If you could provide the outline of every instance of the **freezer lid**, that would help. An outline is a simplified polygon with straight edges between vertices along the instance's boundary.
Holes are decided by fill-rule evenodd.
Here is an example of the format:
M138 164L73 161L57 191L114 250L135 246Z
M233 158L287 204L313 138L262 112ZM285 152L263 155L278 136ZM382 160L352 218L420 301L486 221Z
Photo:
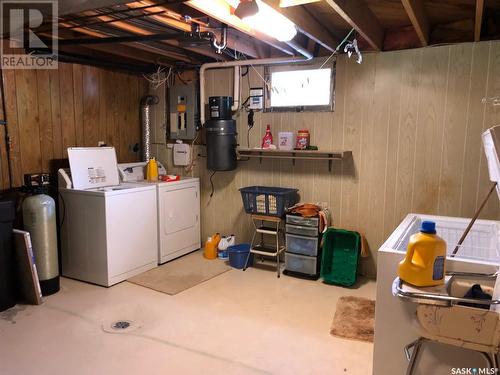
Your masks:
M491 182L497 182L496 191L500 200L500 157L499 159L500 151L500 125L498 125L486 130L482 135L485 152L488 166L488 170Z
M73 189L85 190L119 185L119 178L118 174L116 153L114 147L70 147L68 150L68 156L70 167Z

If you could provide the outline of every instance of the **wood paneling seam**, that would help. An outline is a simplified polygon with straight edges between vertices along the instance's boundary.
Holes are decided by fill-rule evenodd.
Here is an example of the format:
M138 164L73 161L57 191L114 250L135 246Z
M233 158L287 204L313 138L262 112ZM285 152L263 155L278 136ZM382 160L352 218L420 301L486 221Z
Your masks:
M469 126L469 115L470 105L472 86L472 78L474 62L474 51L476 44L473 44L471 51L471 61L469 71L469 82L467 98L467 105L465 119L465 133L463 149L462 168L462 172L460 188L459 211L461 214L463 203L463 188L465 173L465 166L467 142L468 139L467 134Z
M491 51L492 43L488 41L488 59L487 72L485 89L484 96L487 97L488 93L490 74ZM478 175L476 194L476 200L475 207L477 208L479 204L480 196L479 198L480 186L480 172ZM485 124L487 107L488 106L484 105L483 112L482 130L486 129L485 128ZM482 152L481 151L479 161L478 168L480 168L482 164L483 156Z
M451 60L451 46L448 49L448 59L447 72L445 97L443 113L442 139L441 140L441 152L440 163L438 183L438 190L437 209L438 213L440 211L441 197L441 189L442 175L443 167L444 149L445 139L446 119L447 121L446 114L448 97L449 83L450 68Z

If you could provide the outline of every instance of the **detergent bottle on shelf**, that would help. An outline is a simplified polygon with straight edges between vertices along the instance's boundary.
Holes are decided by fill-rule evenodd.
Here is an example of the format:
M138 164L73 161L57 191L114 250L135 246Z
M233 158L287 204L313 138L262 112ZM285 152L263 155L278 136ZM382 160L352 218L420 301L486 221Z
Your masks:
M271 131L270 126L268 123L266 130L266 132L263 138L262 143L262 149L267 149L272 148L271 146L273 143L273 137Z
M400 262L398 272L400 279L415 286L422 287L434 286L444 284L445 272L446 248L446 243L443 239L436 235L435 223L431 221L423 221L421 224L420 232L411 236L409 242L406 255L404 260Z
M204 253L205 258L210 259L215 259L217 258L218 246L220 239L220 235L221 234L217 233L208 238L205 244Z

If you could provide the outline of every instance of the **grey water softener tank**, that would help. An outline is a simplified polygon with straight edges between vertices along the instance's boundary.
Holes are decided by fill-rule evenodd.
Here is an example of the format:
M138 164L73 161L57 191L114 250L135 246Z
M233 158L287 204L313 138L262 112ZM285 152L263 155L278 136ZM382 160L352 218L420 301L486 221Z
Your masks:
M32 194L25 199L22 206L24 229L30 233L35 261L38 273L42 295L46 296L58 292L60 287L59 282L58 252L57 245L56 213L55 202L53 198L46 194L46 186L32 187L30 189Z
M232 119L231 115L232 97L223 96L209 97L209 119L205 124L207 140L207 166L209 170L218 171L228 171L236 169L237 165L236 152L236 137L237 133L236 126L236 121Z

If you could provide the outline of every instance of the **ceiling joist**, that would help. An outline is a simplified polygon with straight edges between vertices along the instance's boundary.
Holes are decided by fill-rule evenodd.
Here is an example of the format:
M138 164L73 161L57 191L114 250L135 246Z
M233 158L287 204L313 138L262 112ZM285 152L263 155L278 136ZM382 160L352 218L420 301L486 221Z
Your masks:
M285 16L293 22L294 22L300 31L311 39L318 43L331 52L334 51L339 41L335 38L303 7L296 6L285 8L279 7L282 1L278 0L264 0L267 4Z
M419 39L422 46L427 46L429 41L429 34L430 28L429 21L424 9L423 2L420 0L402 0L403 5L417 34Z
M151 35L154 33L143 28L136 26L128 22L119 20L114 20L108 16L102 16L95 14L97 18L103 21L112 21L106 24L115 27L118 29L129 32L133 34L142 35ZM186 47L185 49L189 51L197 53L213 59L220 60L225 60L225 57L218 55L211 49L207 49L192 47ZM166 44L172 46L179 46L179 42L174 40L165 40L159 43Z
M330 6L352 27L366 40L371 47L378 51L382 50L384 35L384 31L374 14L363 0L324 0Z
M474 35L474 41L476 42L480 41L481 37L481 30L483 17L484 7L484 0L476 0L475 20Z
M142 51L146 51L171 59L173 58L180 61L187 62L192 61L185 55L153 47L143 43L136 42L128 44L135 49L136 49L138 54L142 53ZM103 38L114 36L112 35L87 28L82 27L78 27L71 30L85 35L94 37ZM68 23L61 23L64 25L71 25ZM122 44L125 45L125 43Z

